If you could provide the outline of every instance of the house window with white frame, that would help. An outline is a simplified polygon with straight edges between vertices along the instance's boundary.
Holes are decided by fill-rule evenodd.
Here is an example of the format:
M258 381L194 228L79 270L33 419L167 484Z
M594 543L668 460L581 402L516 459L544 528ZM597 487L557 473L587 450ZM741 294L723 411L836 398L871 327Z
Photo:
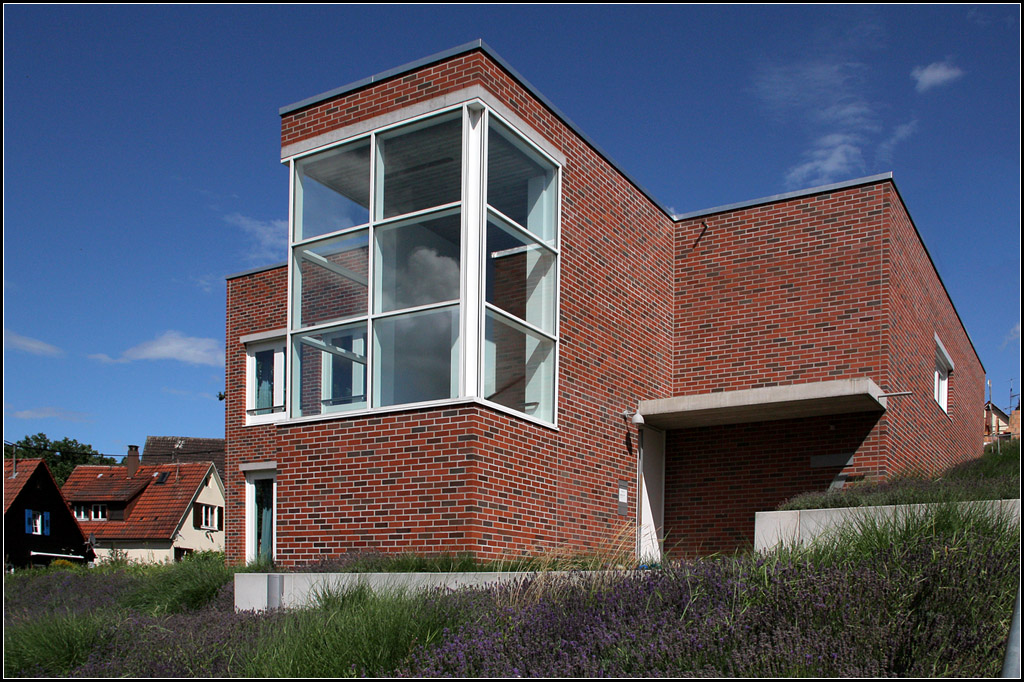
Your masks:
M547 423L555 423L559 166L512 125L477 101L395 125L293 158L289 321L290 372L289 415L297 418L475 398Z
M91 520L96 521L105 521L108 519L107 504L93 504L91 507Z
M935 366L933 378L934 398L937 403L944 412L949 412L949 381L954 369L954 365L952 360L936 334L935 339Z
M89 520L89 516L90 510L89 505L83 504L74 504L74 514L76 519L82 521Z
M218 506L203 504L195 504L193 523L195 527L205 530L223 530L223 520L222 509Z
M285 398L287 382L285 380L285 341L283 334L277 338L265 339L263 335L253 335L262 341L246 342L247 371L246 402L246 423L251 424L277 420L285 416Z

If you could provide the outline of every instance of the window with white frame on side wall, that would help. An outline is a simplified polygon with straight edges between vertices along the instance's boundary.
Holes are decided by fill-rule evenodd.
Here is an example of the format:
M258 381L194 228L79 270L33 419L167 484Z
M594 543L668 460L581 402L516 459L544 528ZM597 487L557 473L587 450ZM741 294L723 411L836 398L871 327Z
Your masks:
M246 345L246 424L256 424L278 420L285 417L286 371L285 351L286 345L284 330L267 334L255 334L244 337L240 341Z
M949 382L954 369L953 361L936 333L935 338L935 366L933 378L934 398L937 403L944 412L949 413Z
M298 418L476 399L547 424L555 424L560 166L522 131L476 99L468 103L375 130L289 159L293 174L292 185L289 327L289 417Z

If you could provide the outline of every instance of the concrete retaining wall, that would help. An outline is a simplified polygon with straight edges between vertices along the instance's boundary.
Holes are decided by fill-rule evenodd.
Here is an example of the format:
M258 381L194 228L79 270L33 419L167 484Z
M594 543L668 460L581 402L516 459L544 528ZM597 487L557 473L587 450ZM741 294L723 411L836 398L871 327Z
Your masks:
M410 590L430 589L438 587L453 588L488 585L513 582L535 576L534 572L466 572L462 573L235 573L235 611L257 610L261 611L271 608L294 608L312 605L317 595L328 590L342 590L360 585L367 585L375 590L397 589ZM554 575L562 572L549 572Z
M918 512L937 505L900 505L760 512L755 513L755 534L754 543L756 552L774 548L779 545L788 546L810 542L821 535L837 528L846 523L868 518L893 518L897 515ZM998 513L1009 515L1019 526L1020 520L1020 499L968 502L963 504L978 505Z

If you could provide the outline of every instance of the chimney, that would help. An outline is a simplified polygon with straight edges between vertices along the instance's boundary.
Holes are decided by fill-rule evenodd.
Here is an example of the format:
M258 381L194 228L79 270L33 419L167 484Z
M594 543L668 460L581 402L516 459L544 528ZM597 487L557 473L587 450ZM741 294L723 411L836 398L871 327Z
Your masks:
M137 445L128 445L128 452L125 458L125 463L127 467L127 474L128 478L133 478L138 469L140 462L139 451Z

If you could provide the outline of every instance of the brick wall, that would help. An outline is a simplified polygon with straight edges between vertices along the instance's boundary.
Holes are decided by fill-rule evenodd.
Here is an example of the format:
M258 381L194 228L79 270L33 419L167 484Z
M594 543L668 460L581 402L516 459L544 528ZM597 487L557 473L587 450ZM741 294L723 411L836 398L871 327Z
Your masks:
M888 341L891 366L889 390L912 391L912 395L890 398L888 474L910 468L935 471L981 454L984 423L984 370L895 187L886 183L883 198L890 228L887 256L889 316L891 320ZM935 340L936 333L956 366L949 380L948 415L934 399Z
M245 462L275 460L279 451L275 425L245 426L246 392L246 347L239 342L240 337L249 334L284 329L286 322L287 267L281 266L230 279L227 283L225 421L226 446L224 479L226 504L225 521L225 551L232 561L238 562L244 560L245 479L238 465Z
M864 413L679 430L666 433L665 481L665 547L676 557L689 557L753 547L754 513L773 509L781 502L805 491L826 489L844 470L841 465L812 466L813 458L828 458L836 455L857 453L858 460L878 457L879 449L872 434L879 420L879 413Z

